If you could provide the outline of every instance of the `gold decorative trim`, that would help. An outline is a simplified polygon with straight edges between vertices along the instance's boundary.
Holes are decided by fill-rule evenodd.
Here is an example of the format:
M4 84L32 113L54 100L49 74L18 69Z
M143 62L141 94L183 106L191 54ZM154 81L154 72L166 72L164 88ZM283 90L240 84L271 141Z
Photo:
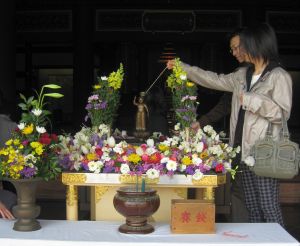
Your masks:
M77 204L78 200L78 193L77 186L71 185L67 185L66 193L66 197L67 205L70 206L74 206L72 205Z
M187 199L187 195L188 191L187 193L187 188L174 188L174 192L180 197L184 199Z
M119 180L121 183L134 184L137 182L137 177L135 175L123 174L119 176ZM159 182L159 178L154 179L150 179L144 175L140 176L138 176L138 183L140 184L142 182L142 178L146 178L145 179L146 184L157 184Z
M76 174L70 173L62 173L62 183L66 185L71 184L81 184L85 183L87 178L85 174L79 174L81 173Z
M108 191L110 187L108 186L95 186L95 202L98 203L102 198L104 194Z
M214 201L215 197L214 188L212 187L208 187L204 189L204 194L203 192L204 200L209 200Z
M224 174L222 175L218 175L218 185L226 184L226 175Z
M213 175L203 176L203 178L199 180L196 180L192 179L192 183L195 185L200 186L215 186L215 187L221 184L225 184L226 182L226 175L224 174L220 174L222 175Z

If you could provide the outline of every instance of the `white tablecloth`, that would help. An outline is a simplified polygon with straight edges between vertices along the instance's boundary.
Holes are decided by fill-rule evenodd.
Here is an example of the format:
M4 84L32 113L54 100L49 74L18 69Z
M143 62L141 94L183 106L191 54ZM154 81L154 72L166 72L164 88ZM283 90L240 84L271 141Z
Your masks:
M119 222L89 221L76 221L40 220L42 229L32 232L17 232L12 229L14 222L0 219L0 246L13 246L17 245L26 246L67 246L88 245L111 246L119 245L126 246L139 246L143 245L152 246L161 246L206 245L256 245L260 244L264 246L271 245L285 245L289 246L299 245L299 242L290 235L279 225L275 223L216 223L216 234L171 234L169 224L155 223L155 232L145 235L130 235L119 233L118 230Z

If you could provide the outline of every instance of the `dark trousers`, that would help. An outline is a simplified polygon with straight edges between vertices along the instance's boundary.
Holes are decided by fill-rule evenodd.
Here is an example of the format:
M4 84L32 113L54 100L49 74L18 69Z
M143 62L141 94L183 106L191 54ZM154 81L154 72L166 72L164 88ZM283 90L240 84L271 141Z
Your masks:
M243 186L242 181L242 176L241 172L237 172L235 176L235 179L231 179L231 192L230 196L231 202L231 219L230 217L231 222L243 223L244 222L249 222L249 216L248 211L245 204L245 199Z

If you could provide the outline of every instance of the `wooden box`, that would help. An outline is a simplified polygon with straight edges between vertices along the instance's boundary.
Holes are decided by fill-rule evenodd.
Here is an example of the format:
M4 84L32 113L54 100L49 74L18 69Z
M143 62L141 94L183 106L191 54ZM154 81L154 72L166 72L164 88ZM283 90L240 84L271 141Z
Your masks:
M215 234L215 204L211 202L202 200L173 199L171 206L171 233L192 234Z

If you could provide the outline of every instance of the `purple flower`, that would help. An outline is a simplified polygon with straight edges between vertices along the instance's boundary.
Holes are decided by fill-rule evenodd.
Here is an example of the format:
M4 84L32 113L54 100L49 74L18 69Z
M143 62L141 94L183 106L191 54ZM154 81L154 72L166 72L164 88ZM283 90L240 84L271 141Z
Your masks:
M181 117L186 121L190 121L190 117L186 116Z
M87 110L89 110L93 108L92 104L88 103L85 108Z
M25 178L29 178L33 177L36 173L36 169L34 168L28 167L24 167L24 169L20 171L20 174Z
M94 109L101 109L101 104L99 103L95 104L94 105Z
M193 165L189 165L189 167L188 165L185 172L190 175L193 175L195 173Z
M71 168L73 164L72 163L70 160L68 155L65 156L61 159L59 159L59 163L61 167L62 165L63 169L67 170L71 169L73 168Z
M107 107L107 103L108 102L105 101L101 102L100 107L101 109L105 109Z
M89 170L88 163L82 162L81 161L81 166L84 170L88 171Z

